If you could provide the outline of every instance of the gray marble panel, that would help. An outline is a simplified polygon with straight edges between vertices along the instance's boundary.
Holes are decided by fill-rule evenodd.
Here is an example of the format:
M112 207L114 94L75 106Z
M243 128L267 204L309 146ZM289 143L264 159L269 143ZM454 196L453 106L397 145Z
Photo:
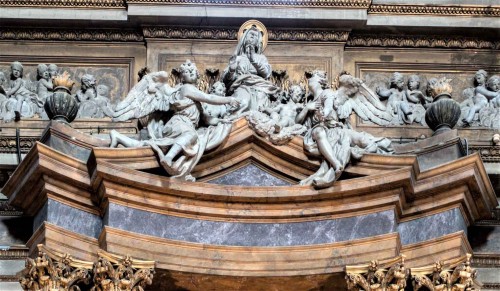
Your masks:
M288 223L250 223L207 221L158 214L110 203L104 221L105 225L133 232L169 239L199 243L222 245L245 246L281 246L308 245L337 242L357 239L395 232L395 219L393 211L387 211L355 217L319 221Z
M45 205L35 217L34 229L38 228L44 221L57 225L73 232L92 237L97 238L102 230L102 221L100 217L96 215L71 207L53 200L49 199Z
M56 150L73 157L83 162L87 162L90 155L90 150L68 142L56 136L52 135L43 143Z
M497 268L475 268L477 271L478 277L478 281L484 283L491 283L500 284L500 270Z
M267 172L252 164L249 164L234 171L210 181L208 183L224 185L230 185L253 186L286 186L291 185L291 183L274 176Z
M5 291L23 291L19 282L0 282L0 290Z
M46 202L43 207L39 210L37 214L35 215L33 225L33 232L34 232L42 225L44 221L47 221L48 209L48 203Z
M463 230L463 231L467 233L467 226L459 209L455 208L450 210L421 218L401 223L396 227L400 235L401 243L404 245L415 243L432 239Z
M474 226L470 228L468 238L474 252L493 253L500 253L500 225L490 225L488 226Z
M24 269L25 267L25 260L0 260L0 275L9 276L13 276Z
M25 244L31 236L32 232L31 230L33 221L31 217L17 216L0 216L0 246L9 246L14 245Z

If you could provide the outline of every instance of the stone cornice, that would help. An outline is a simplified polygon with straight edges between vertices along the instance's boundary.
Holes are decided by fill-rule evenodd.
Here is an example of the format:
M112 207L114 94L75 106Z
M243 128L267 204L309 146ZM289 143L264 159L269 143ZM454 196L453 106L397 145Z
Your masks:
M125 0L0 0L0 6L13 7L52 7L59 8L57 7L66 8L125 8L126 6Z
M476 253L473 259L472 258L472 263L475 267L479 267L496 268L500 267L500 256L499 254L485 253Z
M241 6L245 7L266 6L298 7L326 7L349 8L353 8L366 9L370 6L371 0L297 0L225 0L126 0L127 4L150 4L173 5L184 5L189 4L208 5Z
M417 48L439 48L462 49L500 49L500 42L485 40L477 38L455 37L449 37L426 35L405 36L397 35L357 34L351 34L345 46L354 47L394 47Z
M237 29L199 28L196 29L192 28L182 28L160 27L143 27L143 34L145 38L175 39L204 39L227 40L237 40Z
M161 27L145 27L143 31L144 38L174 39L204 39L227 40L236 40L238 29L202 28L183 28ZM306 41L329 42L345 42L349 38L349 31L317 30L269 30L269 40L274 41Z
M19 29L6 27L0 29L0 40L22 40L45 41L87 41L110 42L142 42L145 38L154 39L193 39L216 40L237 40L237 29L227 28L191 28L149 26L143 28L142 31L113 29L50 29L28 28ZM355 34L342 30L277 30L269 29L269 41L297 41L320 42L346 42L347 47L379 47L424 48L469 49L500 49L500 42L476 38L423 35L406 36L398 35Z
M492 16L490 17L500 16L500 6L495 7L485 6L446 6L414 5L392 5L372 4L368 10L368 14L379 14L402 15L422 15L457 16Z
M131 30L109 29L90 30L80 29L49 29L27 28L20 29L14 28L0 28L0 40L23 40L46 41L93 41L116 42L138 42L143 41L143 36L139 32Z
M470 146L468 150L472 153L479 152L483 160L483 162L496 163L500 163L500 146Z
M11 260L24 259L29 256L28 255L28 248L20 246L11 246L7 249L0 249L0 260Z

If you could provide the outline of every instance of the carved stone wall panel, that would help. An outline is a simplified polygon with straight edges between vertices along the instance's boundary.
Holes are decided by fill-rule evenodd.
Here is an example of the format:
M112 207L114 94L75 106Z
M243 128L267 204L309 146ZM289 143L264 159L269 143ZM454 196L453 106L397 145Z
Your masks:
M79 42L67 41L63 42L57 41L25 41L21 42L13 41L0 42L0 70L8 73L10 63L17 60L25 65L25 79L36 80L36 66L41 63L58 65L60 71L69 70L77 83L73 89L78 90L81 75L87 73L94 74L98 82L115 87L110 93L113 101L123 98L129 90L137 81L137 72L145 65L146 49L143 43L116 43L112 42L102 43Z
M122 63L112 64L93 64L75 61L76 62L67 62L70 60L65 60L61 61L56 59L51 60L41 60L40 64L48 61L57 65L60 73L67 71L75 82L72 92L74 95L81 86L80 79L85 74L89 74L94 76L97 81L97 85L106 85L110 89L109 94L112 104L117 104L120 100L126 96L131 87L130 84L131 59L117 60L113 60ZM7 78L10 74L10 65L11 61L20 60L23 64L24 68L24 74L23 79L35 86L37 81L37 65L40 63L31 61L27 62L23 62L22 59L13 59L9 60L5 57L0 57L0 72L3 72Z
M342 55L343 49L343 45L338 43L322 44L307 43L287 41L281 42L270 42L264 53L272 66L273 70L286 70L290 81L299 82L304 79L304 72L310 70L317 69L326 70L331 81L338 74L342 71L342 65L343 59ZM209 41L205 40L189 41L176 40L168 41L159 41L149 40L148 47L148 66L152 71L161 70L165 70L170 73L171 69L177 67L187 59L195 62L201 74L208 68L217 68L221 74L227 66L229 58L234 52L238 41Z
M373 89L379 86L385 88L389 87L389 80L392 73L398 72L404 75L405 79L405 87L409 76L414 74L420 77L420 90L426 91L428 79L435 78L439 79L444 77L452 80L450 83L453 89L452 95L453 99L460 103L467 98L462 93L464 89L473 87L474 75L478 67L475 65L467 65L459 67L454 65L449 67L444 65L434 69L428 68L426 64L393 64L381 62L377 64L361 63L356 63L356 74L362 78L368 86ZM493 75L500 71L500 65L487 73Z
M378 86L385 88L389 88L389 78L392 73L398 72L404 75L406 89L408 77L414 73L421 78L420 91L425 92L427 81L430 78L446 77L450 79L453 88L452 97L459 102L465 99L462 93L464 89L473 87L473 80L475 72L479 69L487 70L489 76L500 73L500 53L496 51L475 51L431 49L406 49L358 48L346 48L344 56L344 69L352 74L365 80L368 86L373 89ZM374 135L379 135L397 139L402 138L418 138L423 135L429 136L433 133L426 127L417 124L401 126L380 127L363 121L358 118L355 122L356 126ZM460 129L460 137L468 138L470 142L491 142L493 130L472 128Z

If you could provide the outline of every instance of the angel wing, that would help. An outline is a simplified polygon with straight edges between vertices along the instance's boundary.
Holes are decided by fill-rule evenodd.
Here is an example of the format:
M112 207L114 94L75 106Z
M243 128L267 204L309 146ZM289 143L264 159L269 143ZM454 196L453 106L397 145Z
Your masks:
M353 111L363 120L372 122L379 125L385 125L389 124L393 117L386 109L385 105L381 102L373 91L367 87L365 83L361 83L358 93L351 98L347 98L337 106L337 113L340 119L347 119Z
M167 83L167 72L161 71L145 75L138 84L133 87L124 100L117 104L113 117L113 121L125 121L130 119L141 118L145 117L156 111L168 111L170 107L170 98L174 92L178 90L178 88L171 88Z

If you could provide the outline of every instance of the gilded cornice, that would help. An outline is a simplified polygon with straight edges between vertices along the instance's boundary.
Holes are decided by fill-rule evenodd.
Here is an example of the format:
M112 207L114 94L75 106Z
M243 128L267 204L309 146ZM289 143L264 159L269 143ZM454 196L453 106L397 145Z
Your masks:
M439 48L462 49L500 49L500 42L496 41L492 41L475 38L455 37L448 37L427 35L405 36L387 35L365 34L352 34L347 41L346 46L353 47L394 47L417 48Z
M87 30L81 29L38 29L34 28L32 29L0 28L0 40L19 40L52 41L94 41L117 42L134 42L143 41L143 37L139 32L126 30L114 29Z
M126 6L125 0L0 0L0 6L13 7L52 7L59 8L57 7L66 8L125 8Z
M265 6L301 7L326 7L349 8L353 8L366 9L370 6L371 0L126 0L127 4L165 4L169 5L175 4L179 5L194 4L204 5L209 4L209 5L240 6L246 7Z
M145 27L142 32L145 38L181 39L204 39L227 40L236 40L238 29L199 28L183 28L161 27ZM318 30L314 31L308 30L269 30L269 40L274 41L306 41L329 42L346 42L349 36L349 31Z
M393 5L373 4L368 8L368 13L371 14L412 15L428 15L451 16L500 16L500 7L480 6L441 6L419 5Z

